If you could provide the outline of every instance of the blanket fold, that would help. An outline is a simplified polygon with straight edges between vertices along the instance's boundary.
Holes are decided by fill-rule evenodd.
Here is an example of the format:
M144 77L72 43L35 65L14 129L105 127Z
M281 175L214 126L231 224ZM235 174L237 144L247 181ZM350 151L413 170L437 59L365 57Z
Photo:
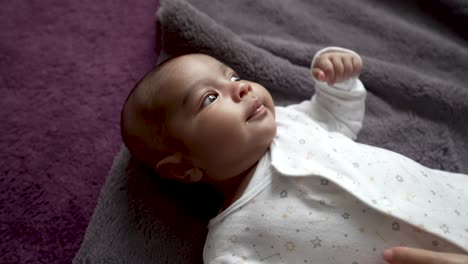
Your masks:
M363 57L364 67L361 79L368 91L365 122L357 141L389 149L407 156L428 167L458 172L468 173L468 35L460 24L468 22L468 4L463 1L452 0L408 1L404 3L365 0L353 1L336 0L322 1L241 0L237 1L183 0L162 0L157 14L161 27L162 50L172 55L196 52L202 52L213 56L230 66L243 78L261 83L270 90L277 104L283 105L308 99L315 93L309 67L314 53L325 46L340 46L354 50ZM213 213L210 209L197 215L183 206L188 195L181 194L173 201L177 189L169 184L149 180L152 173L132 167L128 151L123 147L117 156L103 188L80 250L73 263L101 262L130 263L201 263L207 216Z

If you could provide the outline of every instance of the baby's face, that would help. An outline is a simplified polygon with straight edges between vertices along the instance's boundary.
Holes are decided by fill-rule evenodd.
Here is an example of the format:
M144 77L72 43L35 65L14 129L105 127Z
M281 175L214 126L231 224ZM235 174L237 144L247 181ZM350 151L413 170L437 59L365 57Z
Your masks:
M195 166L202 169L207 175L215 180L225 180L244 173L258 161L266 151L276 133L275 113L273 100L269 92L260 84L240 79L233 70L217 60L206 55L198 54L191 54L176 58L167 67L167 76L161 85L164 87L159 95L168 114L168 130L172 137L183 142L189 150L187 156Z

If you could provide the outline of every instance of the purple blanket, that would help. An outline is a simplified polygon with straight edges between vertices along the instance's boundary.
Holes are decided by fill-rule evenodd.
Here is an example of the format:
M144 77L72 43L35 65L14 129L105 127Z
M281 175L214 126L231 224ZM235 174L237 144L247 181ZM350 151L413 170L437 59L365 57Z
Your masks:
M364 67L361 79L368 90L364 126L358 138L360 142L385 148L401 153L429 167L468 173L468 47L467 43L468 3L463 0L414 0L410 1L338 0L254 0L162 0L157 16L160 20L163 51L168 53L203 52L219 58L239 73L242 78L259 82L269 89L278 105L310 98L314 91L309 68L311 58L318 49L332 45L346 47L356 51L363 57ZM203 246L206 232L206 219L188 210L201 205L209 209L208 203L187 204L201 197L161 182L154 184L148 179L151 174L129 164L129 152L122 148L113 165L100 196L80 249L73 261L77 264L99 262L120 263L201 263Z
M121 143L119 132L119 111L129 89L139 77L152 67L156 58L155 46L154 14L158 0L140 1L91 0L77 1L33 1L2 1L0 12L0 107L0 150L0 263L70 263L79 248L105 178Z

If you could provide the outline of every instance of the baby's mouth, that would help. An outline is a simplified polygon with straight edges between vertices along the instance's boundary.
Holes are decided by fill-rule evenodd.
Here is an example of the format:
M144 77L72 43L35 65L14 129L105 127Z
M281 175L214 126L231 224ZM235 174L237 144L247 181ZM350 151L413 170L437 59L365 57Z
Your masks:
M251 111L247 118L247 121L249 121L252 119L254 119L259 116L263 114L263 113L266 109L264 105L260 102L257 100L255 100L252 106Z

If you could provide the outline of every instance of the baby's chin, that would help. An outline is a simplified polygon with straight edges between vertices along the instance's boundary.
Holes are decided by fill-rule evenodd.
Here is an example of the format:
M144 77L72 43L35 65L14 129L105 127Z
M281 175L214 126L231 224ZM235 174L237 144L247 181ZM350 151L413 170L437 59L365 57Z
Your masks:
M250 158L247 159L251 160L250 164L247 165L246 168L247 169L254 165L258 163L258 162L267 152L273 140L273 137L269 138L271 139L266 140L265 138L259 139L259 142L264 141L258 146L257 146L255 150L251 152Z

